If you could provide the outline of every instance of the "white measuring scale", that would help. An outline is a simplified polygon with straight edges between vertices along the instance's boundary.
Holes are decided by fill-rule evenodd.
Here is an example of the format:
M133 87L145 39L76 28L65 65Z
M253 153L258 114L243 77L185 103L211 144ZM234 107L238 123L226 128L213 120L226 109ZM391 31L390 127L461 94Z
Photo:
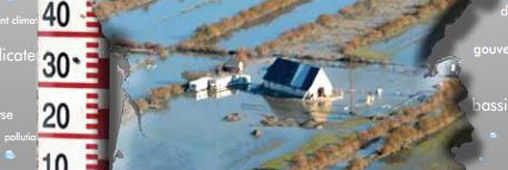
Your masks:
M107 145L109 126L109 59L105 50L106 42L102 35L99 22L92 12L92 2L81 0L38 0L39 21L38 34L38 134L38 170L109 170L109 164L107 150Z

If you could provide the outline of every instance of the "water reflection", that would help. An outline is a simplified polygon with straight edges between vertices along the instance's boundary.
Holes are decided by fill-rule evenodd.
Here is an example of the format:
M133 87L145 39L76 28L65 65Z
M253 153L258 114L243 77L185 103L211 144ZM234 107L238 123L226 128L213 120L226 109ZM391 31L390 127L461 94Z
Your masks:
M306 102L302 100L296 99L291 99L279 98L267 96L263 96L263 99L265 99L273 114L277 115L280 118L284 119L291 118L296 120L301 123L311 120L318 122L326 122L330 113L332 113L332 108L333 102L331 101L310 102Z

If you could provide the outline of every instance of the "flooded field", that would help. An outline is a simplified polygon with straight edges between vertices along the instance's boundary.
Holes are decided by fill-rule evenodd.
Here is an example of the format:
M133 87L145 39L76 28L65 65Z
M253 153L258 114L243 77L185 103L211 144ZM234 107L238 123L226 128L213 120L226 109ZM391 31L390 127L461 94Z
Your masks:
M122 13L106 21L103 25L106 36L119 36L123 38L130 39L140 42L154 42L168 45L173 44L192 35L193 31L203 24L215 22L224 17L228 17L238 12L262 1L263 0L250 0L246 1L228 0L186 0L182 1L176 0L159 0L144 8L140 8L130 11ZM225 5L229 8L224 8Z
M220 42L219 46L223 47L227 49L246 48L253 48L260 44L276 38L284 31L289 29L296 28L297 26L305 23L314 21L318 16L324 13L335 13L346 6L352 4L357 1L353 0L338 1L332 0L316 0L312 2L302 5L291 11L287 14L280 17L276 18L268 23L252 28L240 31L228 39L224 41Z
M312 64L323 65L334 86L345 91L351 88L351 80L354 80L355 98L351 100L350 93L346 93L343 99L320 106L308 105L298 100L280 99L254 94L247 90L227 90L211 96L197 98L191 93L169 99L167 108L160 111L149 111L136 119L122 122L117 147L124 155L124 159L117 159L114 164L116 169L159 169L165 167L173 167L177 169L253 169L305 145L314 138L322 137L329 140L317 142L338 141L344 136L367 129L372 125L372 120L361 118L372 115L384 116L400 107L418 104L434 92L434 87L440 78L424 79L425 69L417 67L369 65L352 69L341 63L317 63ZM147 97L149 89L173 83L185 83L184 79L180 76L180 72L192 70L197 71L209 70L224 60L176 55L164 60L157 61L154 69L143 69L135 72L124 82L124 88L134 98ZM290 118L301 121L322 120L326 122L324 129L311 129L299 127L264 127L259 123L265 115L275 115L281 118ZM252 75L252 87L259 85L270 61L249 64L246 73ZM380 88L384 90L383 95L377 98L373 105L364 105L366 94ZM231 112L241 113L242 121L229 123L221 119ZM249 134L256 129L264 130L264 135L258 139ZM352 100L359 115L349 115ZM374 152L377 148L368 148L363 152Z
M226 89L216 92L193 92L187 91L177 95L171 95L161 102L163 107L124 113L117 137L116 152L122 154L113 162L113 169L118 170L142 169L147 170L172 169L177 170L223 170L292 169L299 151L309 154L328 145L343 142L352 136L370 129L383 120L389 119L405 108L420 105L436 93L438 85L445 79L441 76L425 77L428 72L423 63L419 63L426 37L433 28L433 22L422 22L395 37L365 47L369 51L379 55L389 56L388 64L366 64L318 60L305 60L301 62L324 70L335 91L343 94L339 99L311 102L293 98L279 98L259 92L264 76L275 58L248 59L243 73L251 76L251 82L247 87ZM195 30L204 25L219 22L222 18L234 16L239 12L262 2L262 0L239 1L231 0L159 0L144 7L122 12L104 22L104 33L110 37L118 36L141 43L150 42L166 45L174 45L192 36ZM122 86L132 101L150 98L154 88L185 84L189 81L181 75L185 72L213 72L222 64L228 61L232 56L221 56L193 53L173 52L166 57L142 54L130 54L125 57L132 69ZM359 1L352 0L342 1L314 0L299 4L259 23L248 25L225 36L216 45L225 49L252 48L276 38L283 32L313 21L322 14L335 13ZM464 119L458 119L442 131L414 144L409 148L370 163L365 169L460 169L459 165L452 160L444 148L449 146L448 142L460 132L471 128ZM363 158L375 154L389 141L383 136L368 142L354 153L354 157ZM340 161L326 169L334 170L351 168L351 161ZM263 123L268 118L275 118L282 121L283 125L270 126ZM238 121L224 121L231 113L238 114ZM340 55L331 45L327 52ZM317 48L307 47L301 50L321 50Z

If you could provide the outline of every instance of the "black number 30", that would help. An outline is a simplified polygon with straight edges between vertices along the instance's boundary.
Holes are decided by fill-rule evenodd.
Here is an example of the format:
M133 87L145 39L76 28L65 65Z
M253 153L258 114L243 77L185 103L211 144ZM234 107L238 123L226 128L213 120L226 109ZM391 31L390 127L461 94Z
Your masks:
M43 73L47 78L53 77L56 73L62 78L64 78L68 76L70 69L70 61L69 56L65 53L60 53L56 59L54 54L50 52L48 52L43 56L43 60L48 62L47 63L47 67L43 69Z

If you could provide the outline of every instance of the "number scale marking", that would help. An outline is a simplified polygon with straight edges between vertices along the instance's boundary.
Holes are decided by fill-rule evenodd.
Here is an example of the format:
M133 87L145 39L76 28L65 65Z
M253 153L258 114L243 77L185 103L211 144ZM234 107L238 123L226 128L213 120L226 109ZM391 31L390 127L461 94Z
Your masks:
M39 18L38 85L38 170L105 170L109 169L107 145L109 126L109 60L105 51L106 43L101 33L101 27L99 22L92 11L93 3L86 1L48 0L39 0Z

